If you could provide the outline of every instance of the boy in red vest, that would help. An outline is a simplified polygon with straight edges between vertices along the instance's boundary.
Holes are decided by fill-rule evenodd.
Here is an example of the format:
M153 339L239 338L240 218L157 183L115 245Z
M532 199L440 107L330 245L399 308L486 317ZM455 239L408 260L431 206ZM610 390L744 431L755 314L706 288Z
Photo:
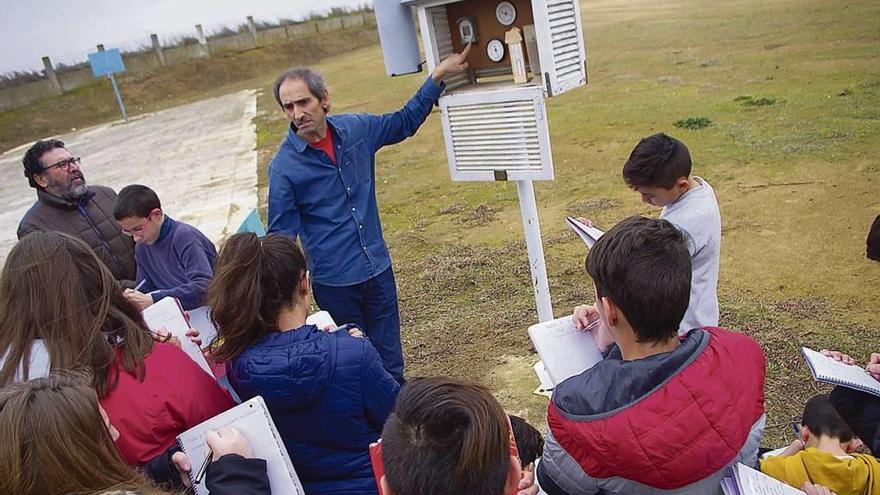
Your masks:
M616 225L597 242L586 259L586 269L595 286L596 305L578 307L573 317L580 328L599 322L592 336L606 357L591 368L558 384L548 408L548 433L541 462L536 466L539 485L548 495L627 494L716 494L725 468L735 462L756 466L758 444L764 430L764 355L752 338L716 327L695 328L679 338L677 331L687 308L691 286L691 258L681 232L667 221L632 216Z

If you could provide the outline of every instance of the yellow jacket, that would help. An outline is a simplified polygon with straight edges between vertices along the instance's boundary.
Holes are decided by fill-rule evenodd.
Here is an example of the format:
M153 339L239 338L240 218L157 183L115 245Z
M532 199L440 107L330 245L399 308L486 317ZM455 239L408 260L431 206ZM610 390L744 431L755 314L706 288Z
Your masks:
M839 458L828 452L814 448L809 448L794 455L785 457L777 456L761 460L760 467L762 472L799 489L805 481L826 486L839 495L880 495L880 460L870 455L856 454L843 458Z

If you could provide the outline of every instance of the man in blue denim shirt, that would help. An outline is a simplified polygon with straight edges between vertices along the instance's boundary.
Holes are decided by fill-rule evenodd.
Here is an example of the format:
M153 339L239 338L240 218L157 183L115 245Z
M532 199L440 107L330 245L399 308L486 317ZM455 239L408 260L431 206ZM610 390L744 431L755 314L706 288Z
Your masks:
M291 69L281 74L274 86L274 96L291 123L287 134L269 168L269 232L299 237L308 255L315 300L321 309L327 310L338 324L354 323L364 330L377 350L387 371L399 381L403 383L403 358L401 348L397 294L390 257L383 238L375 193L375 153L384 146L397 143L413 135L428 116L444 88L443 79L467 68L468 47L459 54L453 54L440 63L414 96L399 111L382 115L358 114L327 115L330 108L329 95L322 77L308 68Z

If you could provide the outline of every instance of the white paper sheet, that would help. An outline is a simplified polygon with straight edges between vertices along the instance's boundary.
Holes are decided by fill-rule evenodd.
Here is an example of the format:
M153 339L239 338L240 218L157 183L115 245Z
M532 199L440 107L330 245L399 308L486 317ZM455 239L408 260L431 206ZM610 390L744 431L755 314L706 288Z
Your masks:
M159 332L163 329L169 332L180 341L182 350L207 373L212 377L214 376L199 346L192 342L186 334L190 327L185 318L177 300L172 297L165 297L144 310L142 314L149 329L154 332Z
M536 324L529 327L528 332L554 386L568 378L581 373L603 359L602 354L596 346L592 334L588 331L577 330L570 315L550 321Z

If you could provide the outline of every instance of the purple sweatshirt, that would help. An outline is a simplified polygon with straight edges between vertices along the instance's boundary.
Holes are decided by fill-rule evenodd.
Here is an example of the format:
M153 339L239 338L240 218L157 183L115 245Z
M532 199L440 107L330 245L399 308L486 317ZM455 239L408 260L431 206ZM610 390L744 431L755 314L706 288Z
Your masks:
M213 275L213 269L217 253L214 246L208 238L193 226L174 220L166 215L157 240L153 245L138 243L135 247L135 256L137 264L137 282L145 281L139 292L152 293L153 302L156 302L167 296L176 297L186 311L204 306L206 290Z

